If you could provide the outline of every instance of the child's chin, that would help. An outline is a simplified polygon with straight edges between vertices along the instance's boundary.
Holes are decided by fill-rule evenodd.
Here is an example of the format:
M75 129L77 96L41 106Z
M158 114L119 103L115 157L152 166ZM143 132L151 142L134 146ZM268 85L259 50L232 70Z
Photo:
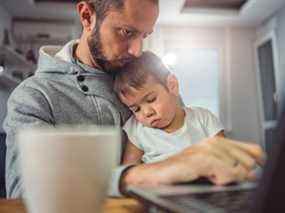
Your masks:
M150 128L161 129L161 127L159 125L155 124L147 124L146 126Z
M150 126L153 128L159 129L163 129L168 126L169 125L167 125L160 123L156 123Z

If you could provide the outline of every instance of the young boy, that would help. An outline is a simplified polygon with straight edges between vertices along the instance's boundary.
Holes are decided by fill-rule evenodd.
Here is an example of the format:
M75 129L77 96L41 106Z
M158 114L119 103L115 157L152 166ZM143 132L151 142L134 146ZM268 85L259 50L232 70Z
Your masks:
M130 164L143 162L148 163L156 162L165 159L206 138L218 135L223 137L223 126L219 121L212 113L205 109L197 107L183 107L180 101L178 82L175 76L169 72L169 71L159 58L154 54L150 52L144 52L141 56L123 68L116 76L114 88L120 99L133 112L133 116L126 122L123 128L128 135L128 141L125 153L123 159L123 164Z

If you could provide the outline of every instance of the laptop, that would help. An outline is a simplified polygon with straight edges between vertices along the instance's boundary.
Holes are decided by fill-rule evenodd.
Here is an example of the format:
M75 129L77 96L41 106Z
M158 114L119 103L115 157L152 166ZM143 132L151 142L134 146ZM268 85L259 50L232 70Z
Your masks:
M282 200L285 196L285 184L282 183L285 181L285 133L285 113L284 113L279 123L278 132L278 141L271 141L274 146L271 153L268 153L268 158L262 175L258 183L250 183L234 184L226 186L214 186L204 179L199 180L190 184L185 184L169 186L161 186L153 188L135 187L131 185L128 189L129 195L136 198L144 203L148 212L174 212L181 213L190 212L197 213L204 212L233 213L237 212L242 213L285 212L285 201Z

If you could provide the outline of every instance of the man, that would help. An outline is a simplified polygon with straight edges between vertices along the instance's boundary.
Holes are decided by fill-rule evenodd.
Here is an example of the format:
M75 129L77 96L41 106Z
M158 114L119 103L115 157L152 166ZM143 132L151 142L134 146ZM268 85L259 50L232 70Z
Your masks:
M15 142L15 134L18 129L29 126L51 125L55 127L62 124L78 125L83 124L114 125L122 125L129 116L129 112L118 100L112 91L113 75L117 69L141 54L143 39L152 33L154 25L158 16L158 0L82 0L77 3L77 9L83 28L82 36L79 41L71 41L62 48L48 46L41 48L40 53L38 68L34 76L26 80L15 89L8 102L8 111L4 126L7 136L6 185L8 198L16 198L22 196L22 183L21 176L18 166L18 151ZM206 141L160 163L118 167L113 175L110 195L120 195L128 184L141 184L154 185L190 181L202 176L207 177L216 184L224 184L234 181L241 181L249 178L253 167L261 160L262 152L259 146L234 143L222 138L213 138Z

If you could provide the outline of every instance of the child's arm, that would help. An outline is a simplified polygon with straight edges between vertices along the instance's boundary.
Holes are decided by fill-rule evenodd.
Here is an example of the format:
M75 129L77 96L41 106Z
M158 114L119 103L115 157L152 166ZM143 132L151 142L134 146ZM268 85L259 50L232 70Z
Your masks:
M126 147L126 149L124 153L123 160L123 164L136 164L141 163L141 159L144 153L143 151L139 149L128 140Z

